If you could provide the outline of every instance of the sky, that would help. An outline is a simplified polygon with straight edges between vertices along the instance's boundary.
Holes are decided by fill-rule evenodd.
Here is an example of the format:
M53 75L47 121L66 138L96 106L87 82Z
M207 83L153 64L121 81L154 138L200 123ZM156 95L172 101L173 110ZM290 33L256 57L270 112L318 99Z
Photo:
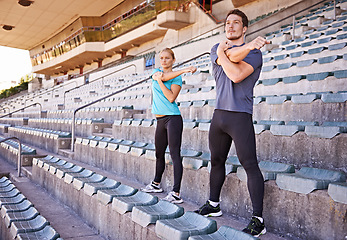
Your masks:
M29 51L19 49L0 46L0 90L9 88L12 80L13 81L19 82L20 78L26 75L31 73L32 69L30 60Z

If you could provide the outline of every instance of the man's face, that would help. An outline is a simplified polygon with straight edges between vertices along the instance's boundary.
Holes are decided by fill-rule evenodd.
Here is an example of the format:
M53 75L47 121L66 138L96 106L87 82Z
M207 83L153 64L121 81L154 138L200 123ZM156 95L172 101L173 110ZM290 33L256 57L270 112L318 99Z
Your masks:
M247 27L243 27L242 18L239 16L234 14L230 14L227 18L225 24L225 26L226 38L230 40L236 40L242 37L242 39L245 31L246 31Z

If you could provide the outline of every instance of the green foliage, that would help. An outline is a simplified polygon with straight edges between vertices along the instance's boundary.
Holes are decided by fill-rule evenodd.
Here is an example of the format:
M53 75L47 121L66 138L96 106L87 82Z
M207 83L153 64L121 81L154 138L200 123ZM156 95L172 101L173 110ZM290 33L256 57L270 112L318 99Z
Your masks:
M28 88L28 83L32 78L32 76L30 75L26 75L26 76L21 78L20 83L19 85L12 87L8 89L2 90L0 93L0 99L6 98L18 93L24 90L27 90Z

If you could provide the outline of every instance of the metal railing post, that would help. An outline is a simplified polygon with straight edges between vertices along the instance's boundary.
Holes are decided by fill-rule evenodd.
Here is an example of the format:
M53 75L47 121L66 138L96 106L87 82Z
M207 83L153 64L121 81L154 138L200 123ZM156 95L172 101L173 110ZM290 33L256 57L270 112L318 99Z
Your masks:
M74 110L73 114L71 130L71 149L72 153L74 151L75 131L75 117L77 112L82 109L92 105L105 99L122 92L133 87L145 82L149 80L150 78L149 76L148 78L141 80L133 84L119 90L113 93L107 95L101 98L89 103L82 106ZM210 52L205 52L181 63L177 65L173 66L173 68L176 68L189 62L195 59L208 54L209 56Z
M0 140L0 143L5 142L5 141L13 139L14 140L18 142L18 157L17 164L18 172L17 170L18 174L18 177L21 177L21 167L22 163L21 162L22 150L21 141L16 137L11 137L7 138Z
M334 12L333 19L336 20L336 0L333 0Z
M294 42L295 36L295 15L293 15L292 20L293 20L292 25L293 25L292 34L292 39Z
M73 115L72 122L71 137L72 135L71 140L71 151L74 152L74 148L75 132L75 120L76 114L78 109L76 109L75 111L74 109Z

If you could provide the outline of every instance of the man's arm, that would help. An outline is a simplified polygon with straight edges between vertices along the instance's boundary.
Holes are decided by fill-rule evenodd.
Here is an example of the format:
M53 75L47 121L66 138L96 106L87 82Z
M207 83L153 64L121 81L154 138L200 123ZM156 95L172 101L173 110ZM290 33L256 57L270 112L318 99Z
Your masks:
M238 83L242 81L251 74L253 73L254 69L251 65L243 61L241 61L237 63L231 62L227 56L224 51L218 55L218 61L221 66L228 77L229 79L235 83Z
M237 63L243 60L248 54L251 50L255 49L259 49L265 45L271 43L264 38L259 36L260 37L258 37L250 42L242 46L229 49L226 50L226 54L230 61L236 63Z

